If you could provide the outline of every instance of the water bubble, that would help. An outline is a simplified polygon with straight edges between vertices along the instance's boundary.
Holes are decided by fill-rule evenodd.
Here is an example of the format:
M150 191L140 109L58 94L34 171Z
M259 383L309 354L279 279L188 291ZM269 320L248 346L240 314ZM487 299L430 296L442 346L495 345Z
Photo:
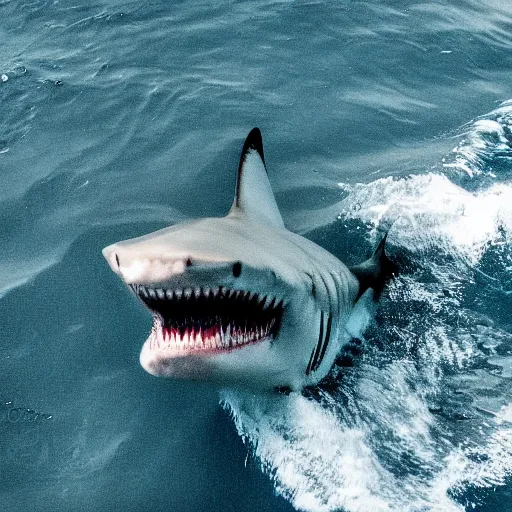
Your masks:
M8 80L8 76L6 74L2 74L1 76L0 74L0 81L3 82L7 82Z

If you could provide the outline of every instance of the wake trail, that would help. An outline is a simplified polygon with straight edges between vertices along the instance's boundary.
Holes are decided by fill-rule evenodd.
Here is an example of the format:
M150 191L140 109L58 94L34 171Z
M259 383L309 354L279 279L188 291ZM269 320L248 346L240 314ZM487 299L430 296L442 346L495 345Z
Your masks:
M397 255L404 254L407 269L387 287L379 304L376 321L364 331L362 352L349 363L338 364L333 367L327 383L313 392L293 393L288 396L252 396L229 390L222 394L222 404L230 411L238 431L274 481L277 492L287 498L298 510L315 512L346 511L448 512L470 510L477 505L478 497L467 498L466 489L503 485L512 474L512 332L509 316L512 303L512 100L463 127L463 138L435 172L401 178L383 178L367 184L339 185L345 195L338 205L341 222L353 222L365 227L373 245L388 228L388 240Z

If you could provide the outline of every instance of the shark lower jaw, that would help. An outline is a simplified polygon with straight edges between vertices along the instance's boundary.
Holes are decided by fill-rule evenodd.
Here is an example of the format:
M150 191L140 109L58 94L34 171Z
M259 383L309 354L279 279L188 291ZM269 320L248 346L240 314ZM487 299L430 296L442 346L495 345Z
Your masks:
M226 330L216 325L206 329L181 329L173 327L164 327L161 319L155 318L151 334L146 342L151 352L158 352L160 356L169 357L181 357L189 355L206 356L229 352L257 343L270 342L274 340L273 328L275 321L271 320L266 328L244 330L228 325Z
M206 356L229 352L252 344L273 341L278 334L284 309L283 301L271 296L248 291L220 288L195 288L175 289L153 288L142 285L130 285L136 294L153 314L154 322L152 331L145 345L145 349L168 358L181 357L189 355Z

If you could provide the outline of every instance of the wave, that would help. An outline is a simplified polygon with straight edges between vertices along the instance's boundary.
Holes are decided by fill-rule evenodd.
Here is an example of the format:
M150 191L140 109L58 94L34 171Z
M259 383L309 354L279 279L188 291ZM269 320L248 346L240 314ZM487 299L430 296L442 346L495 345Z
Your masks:
M486 174L493 178L497 178L500 174L505 172L503 163L509 164L512 157L511 149L512 143L512 99L502 103L498 108L463 127L462 140L453 150L453 157L443 159L443 168L448 169L453 169L464 172L470 177ZM506 173L505 177L511 177ZM497 163L498 168L494 169Z
M367 184L341 185L346 197L338 204L341 221L363 224L373 242L382 231L389 230L389 242L403 266L403 273L389 286L377 309L376 319L357 346L348 346L325 381L316 390L284 396L251 396L235 391L224 391L221 402L230 411L238 431L275 483L276 491L288 499L298 510L317 512L344 510L351 512L374 511L456 511L473 509L483 499L478 489L503 485L512 474L512 331L509 316L512 305L512 184L499 164L512 157L511 136L512 102L506 102L493 112L464 127L464 137L451 156L442 162L441 171L401 178L383 178Z

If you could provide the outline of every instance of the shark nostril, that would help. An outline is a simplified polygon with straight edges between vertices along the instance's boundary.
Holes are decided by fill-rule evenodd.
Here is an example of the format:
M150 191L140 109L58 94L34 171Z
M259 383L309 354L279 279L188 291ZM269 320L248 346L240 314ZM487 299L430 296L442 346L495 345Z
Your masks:
M120 263L119 258L116 252L115 257L115 258L118 268L120 268Z
M236 262L233 266L232 272L234 277L237 278L241 275L242 266L240 262Z
M192 261L190 257L188 258L187 258L186 262L186 266L189 267L192 265Z

